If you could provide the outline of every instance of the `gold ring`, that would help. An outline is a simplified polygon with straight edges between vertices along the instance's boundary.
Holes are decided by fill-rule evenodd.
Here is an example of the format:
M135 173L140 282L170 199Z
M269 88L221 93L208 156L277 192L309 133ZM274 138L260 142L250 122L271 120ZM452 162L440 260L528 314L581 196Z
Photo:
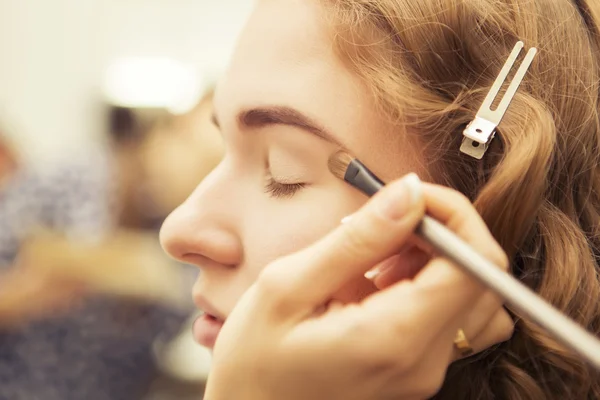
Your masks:
M473 354L473 349L470 345L470 344L463 330L459 329L456 335L454 342L454 344L458 351L460 352L461 356L465 357L470 355Z

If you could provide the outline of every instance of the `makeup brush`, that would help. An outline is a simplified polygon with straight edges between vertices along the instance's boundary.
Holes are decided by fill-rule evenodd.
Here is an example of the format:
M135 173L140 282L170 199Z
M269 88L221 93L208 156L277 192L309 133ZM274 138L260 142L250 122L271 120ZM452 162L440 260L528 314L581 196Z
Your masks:
M600 340L591 334L551 305L516 279L483 257L474 249L442 224L433 218L426 215L416 229L415 233L432 245L439 253L452 261L503 299L516 310L546 330L564 345L577 353L594 367L600 371ZM329 159L328 166L333 174L369 196L373 195L383 187L384 183L359 161L343 151L335 152Z

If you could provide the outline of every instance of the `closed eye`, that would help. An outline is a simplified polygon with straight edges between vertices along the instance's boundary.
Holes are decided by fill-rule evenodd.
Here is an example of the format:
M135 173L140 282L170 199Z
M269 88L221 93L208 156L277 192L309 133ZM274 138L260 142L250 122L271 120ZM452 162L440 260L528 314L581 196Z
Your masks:
M279 182L270 177L267 182L265 186L265 192L269 194L271 197L278 198L290 198L300 190L306 187L308 185L305 183L291 183L291 184Z

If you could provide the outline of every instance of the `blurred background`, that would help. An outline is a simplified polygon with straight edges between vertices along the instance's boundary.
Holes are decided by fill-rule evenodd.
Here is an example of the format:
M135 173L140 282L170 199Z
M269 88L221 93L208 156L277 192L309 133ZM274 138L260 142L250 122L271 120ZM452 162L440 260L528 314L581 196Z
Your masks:
M19 131L18 139L26 148L28 159L35 161L58 157L65 149L72 150L85 146L101 137L106 127L101 101L107 90L114 97L115 76L110 76L110 67L124 60L161 60L164 64L175 63L176 67L193 71L193 77L166 76L153 87L147 87L150 103L162 95L173 102L180 100L189 104L191 93L184 92L198 90L218 76L227 62L236 38L252 6L252 0L51 0L0 0L0 107ZM176 81L188 79L197 81L198 88L187 87ZM141 93L122 93L125 101L142 97ZM177 88L168 88L171 81L179 83Z
M0 0L0 400L72 400L153 400L200 399L211 356L192 341L190 325L196 315L189 295L197 270L165 258L156 235L163 220L221 159L222 148L218 132L210 123L212 91L227 64L238 35L252 7L253 0Z

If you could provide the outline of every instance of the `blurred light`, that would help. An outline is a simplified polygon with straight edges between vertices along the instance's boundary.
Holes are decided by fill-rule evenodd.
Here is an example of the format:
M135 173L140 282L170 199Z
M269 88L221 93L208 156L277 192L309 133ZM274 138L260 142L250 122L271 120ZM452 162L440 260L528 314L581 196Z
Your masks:
M175 114L186 113L199 101L202 91L201 82L194 68L171 59L157 58L124 58L116 61L108 68L105 77L103 91L107 101L111 104L119 106L135 108L164 108Z

